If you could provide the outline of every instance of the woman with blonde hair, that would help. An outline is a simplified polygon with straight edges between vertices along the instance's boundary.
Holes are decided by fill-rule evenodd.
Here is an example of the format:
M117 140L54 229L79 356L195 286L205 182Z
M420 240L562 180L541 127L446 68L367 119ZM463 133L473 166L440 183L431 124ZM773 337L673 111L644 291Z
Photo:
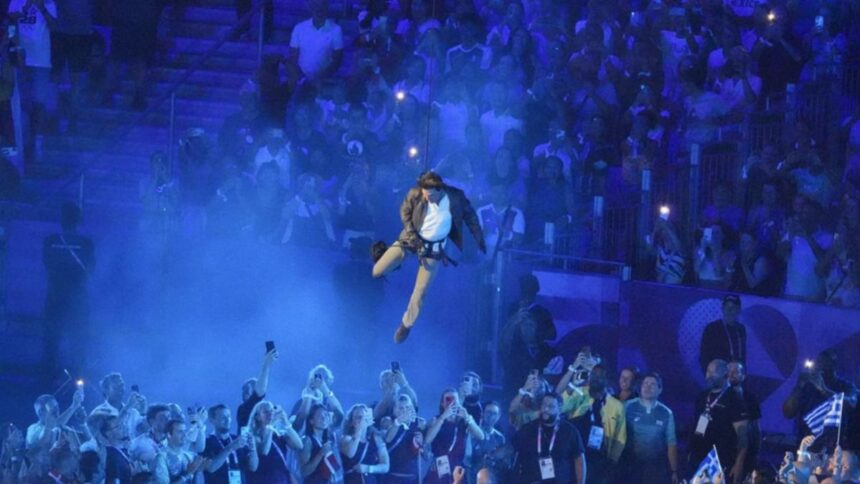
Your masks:
M389 468L389 457L385 443L379 431L373 427L374 422L372 409L363 404L356 404L351 407L344 422L343 434L340 439L339 448L344 467L345 479L345 484L365 484L365 475L382 474L388 473Z
M242 427L242 434L249 433L253 436L259 458L259 464L256 471L247 473L247 484L288 484L292 483L291 474L291 460L296 459L292 451L301 451L303 446L302 440L292 426L292 418L287 418L286 414L282 407L278 406L267 400L262 400L255 405L250 415L248 427Z

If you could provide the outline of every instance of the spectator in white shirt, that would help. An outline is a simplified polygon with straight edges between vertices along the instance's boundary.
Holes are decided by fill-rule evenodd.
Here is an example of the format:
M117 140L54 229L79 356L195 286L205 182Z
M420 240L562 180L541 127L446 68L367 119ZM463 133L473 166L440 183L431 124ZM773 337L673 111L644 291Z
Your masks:
M405 18L399 21L395 30L395 35L399 36L411 44L414 44L416 40L422 38L427 31L431 29L440 29L441 25L438 19L428 16L428 6L424 0L414 0L411 4L411 18Z
M25 440L27 449L34 449L47 452L57 440L61 432L65 432L65 427L69 420L80 407L83 401L84 395L82 387L80 386L73 396L72 404L63 413L59 413L59 404L53 395L42 395L35 400L34 409L39 421L28 427Z
M511 108L511 100L506 97L503 86L497 83L489 84L485 90L491 109L483 114L480 119L480 123L487 145L487 151L488 155L494 155L498 149L502 146L505 134L509 129L515 129L521 132L524 132L524 120L514 114Z
M123 401L125 394L125 384L121 373L114 372L104 376L100 382L100 387L105 398L104 402L92 410L90 415L108 415L118 417L122 428L122 436L126 438L134 436L136 427L142 419L141 415L146 406L145 400L137 391L133 391L129 398L127 403Z
M341 27L334 21L328 18L329 0L308 0L308 4L312 17L296 25L293 30L290 41L291 57L296 59L299 68L306 78L310 80L316 80L329 77L339 69L343 55L343 35Z
M823 301L825 296L825 286L824 273L816 269L826 269L819 267L833 241L832 234L824 231L820 226L821 210L813 201L799 195L795 201L795 205L799 205L796 216L785 221L785 233L778 248L778 252L784 259L786 263L786 278L784 292L784 297L809 301Z
M720 97L728 108L735 112L744 113L750 110L755 106L757 98L761 91L761 79L750 72L749 65L749 55L743 47L735 46L729 52L729 58L727 64L723 66L721 76L715 81L714 90Z
M470 17L466 17L462 22L459 29L461 42L448 50L446 56L447 72L452 72L462 74L464 69L471 70L476 68L480 71L489 69L492 61L492 50L483 44L478 43L479 33L479 24L477 19Z
M500 248L515 247L523 240L525 233L525 220L522 210L512 205L508 188L502 184L496 184L491 187L490 198L491 203L479 208L477 212L479 222L487 242L488 249L484 257L488 260L492 260L497 246Z
M50 30L56 27L57 7L54 0L10 0L8 8L10 20L16 21L19 45L25 53L24 81L21 85L21 98L24 103L24 109L29 117L29 124L35 132L43 130L47 121L56 113L57 99L56 89L51 80L52 54L51 49Z
M291 159L289 147L285 139L285 135L282 129L274 128L267 131L266 144L260 147L256 154L254 165L254 173L256 173L262 165L273 160L280 169L280 180L281 184L284 188L289 189L291 180Z

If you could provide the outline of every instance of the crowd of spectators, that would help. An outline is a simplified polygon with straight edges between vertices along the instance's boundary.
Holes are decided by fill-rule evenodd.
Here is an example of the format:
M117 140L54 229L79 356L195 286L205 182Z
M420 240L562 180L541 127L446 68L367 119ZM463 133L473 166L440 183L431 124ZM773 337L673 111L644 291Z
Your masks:
M56 395L68 400L72 391L41 395L34 402L36 421L24 428L11 423L3 427L0 481L5 484L30 483L357 483L499 483L522 484L538 482L675 484L689 478L689 482L776 483L850 483L859 481L856 388L835 373L836 358L833 350L824 351L800 378L784 405L785 418L798 419L797 436L803 436L797 456L789 452L781 464L778 456L762 451L761 412L754 388L747 386L745 365L737 360L712 359L706 368L706 387L695 399L696 422L677 424L690 433L676 431L676 415L660 398L666 383L659 374L628 367L621 371L615 386L609 368L586 346L564 370L562 362L530 371L505 402L488 399L479 374L467 370L457 384L442 390L438 400L411 385L403 368L397 363L379 373L378 396L350 404L339 399L333 372L323 364L312 367L295 402L273 402L267 398L272 370L279 356L275 348L266 353L258 376L241 384L241 403L236 407L214 402L208 407L152 402L133 384L129 392L121 373L108 373L95 388L81 380L67 381L62 388L74 388L67 408L61 409ZM837 392L845 398L841 430L814 436L801 418ZM715 448L725 472L722 481L703 480L696 467ZM88 411L84 403L97 401L89 393L100 393L101 403Z
M547 237L564 238L570 255L615 259L636 266L636 277L856 307L860 302L857 152L860 110L835 121L827 136L798 110L777 137L763 141L725 184L702 183L699 198L708 202L692 228L677 216L656 217L648 239L608 252L596 246L591 198L603 195L608 209L636 206L646 169L653 184L679 188L687 182L678 175L697 144L702 151L715 143L733 143L737 151L749 135L742 128L754 113L792 112L786 94L823 83L837 89L857 59L859 10L853 1L706 1L620 2L371 0L342 10L358 16L333 18L327 0L308 0L309 18L292 26L289 47L267 56L238 94L241 110L227 118L217 133L191 127L181 138L175 167L163 153L152 155L152 175L140 185L144 211L141 226L149 230L230 237L250 235L262 241L327 247L348 246L352 240L384 236L398 199L421 171L433 168L476 203L489 243L541 247ZM88 26L86 1L14 0L9 7L26 60L27 100L36 120L51 103L45 85L68 65L72 100L91 91L80 86L112 85L92 66L105 66L72 49ZM111 73L128 64L135 86L134 105L144 105L144 68L156 58L159 5L142 12L135 5L114 9ZM55 33L70 38L48 56ZM641 223L631 214L615 231ZM238 13L247 11L247 2L237 2Z

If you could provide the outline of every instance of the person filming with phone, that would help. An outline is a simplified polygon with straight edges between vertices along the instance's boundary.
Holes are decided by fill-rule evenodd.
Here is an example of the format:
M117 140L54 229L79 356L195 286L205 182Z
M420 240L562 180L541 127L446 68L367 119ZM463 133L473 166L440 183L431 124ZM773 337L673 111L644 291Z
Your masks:
M807 360L798 378L797 383L789 396L783 403L783 415L789 419L795 419L796 434L802 436L810 435L811 432L803 417L833 395L840 393L845 393L845 403L853 407L856 406L858 393L856 387L849 381L839 376L836 371L838 358L835 349L827 349L819 354L814 361ZM816 450L822 446L832 448L835 444L835 429L825 429L825 433L816 442Z
M294 427L298 430L302 428L310 417L310 412L314 405L321 405L331 412L332 425L339 426L343 420L344 414L342 404L330 388L334 381L334 376L331 370L324 364L320 364L310 370L305 388L302 391L301 398L293 407L292 413L295 417Z
M453 478L451 473L456 466L464 466L468 438L482 441L485 437L484 432L460 401L458 391L450 387L443 392L439 408L439 415L432 420L428 427L425 438L425 445L429 445L433 455L430 469L424 482L428 484L450 484Z
M385 440L388 449L390 462L389 471L382 482L386 484L413 484L419 482L419 461L424 448L424 432L426 428L426 420L417 416L415 403L407 394L401 394L396 400L393 411L394 419L386 431Z
M278 357L278 353L273 342L269 340L266 344L266 351L261 369L258 377L249 379L242 385L242 402L239 406L236 413L237 428L249 425L250 416L255 406L264 399L268 388L270 370L271 366Z
M204 471L205 483L210 484L241 484L246 481L245 472L255 472L259 464L259 458L253 436L248 427L242 427L239 435L231 434L232 415L230 409L221 403L208 408L208 419L212 424L214 431L207 439L203 455L208 461Z

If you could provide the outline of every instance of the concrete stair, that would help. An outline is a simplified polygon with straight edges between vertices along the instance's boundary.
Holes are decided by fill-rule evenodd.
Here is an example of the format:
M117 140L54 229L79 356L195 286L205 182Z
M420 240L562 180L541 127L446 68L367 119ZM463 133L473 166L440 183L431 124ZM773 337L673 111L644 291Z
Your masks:
M58 199L77 199L78 181L72 180L85 166L85 206L137 211L139 207L137 188L139 181L149 170L149 156L156 151L169 149L170 102L165 101L144 118L130 108L133 94L132 81L124 80L110 107L91 107L83 109L74 128L67 133L42 136L36 153L37 159L27 167L24 185L25 201L36 205L32 218L41 218L46 207L56 207L60 201L44 199L60 192ZM253 78L257 65L256 25L253 25L247 41L227 41L176 90L175 119L177 137L190 127L204 127L213 140L225 118L239 110L238 91L247 80ZM214 46L220 37L228 32L236 20L232 0L200 0L182 11L180 18L163 18L161 31L166 32L169 51L160 65L151 69L146 99L150 107L164 97L178 80ZM275 19L275 35L265 51L287 53L289 32L295 22L307 16L303 5L295 6L296 2L278 2Z

